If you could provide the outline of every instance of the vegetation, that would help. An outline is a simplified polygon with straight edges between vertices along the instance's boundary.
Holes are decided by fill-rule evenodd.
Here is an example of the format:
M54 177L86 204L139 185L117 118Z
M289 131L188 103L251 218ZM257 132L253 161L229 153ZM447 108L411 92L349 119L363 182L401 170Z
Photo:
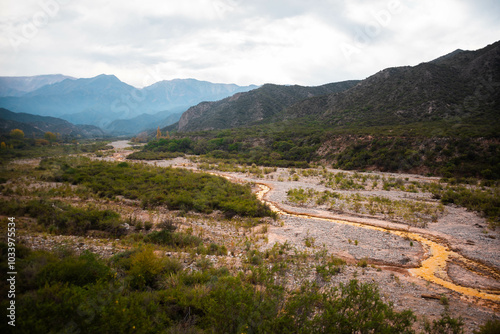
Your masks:
M157 256L151 247L145 246L121 253L108 260L99 259L88 251L76 256L70 252L54 253L35 251L20 247L17 253L18 282L19 292L16 296L16 332L23 333L41 332L78 331L82 333L106 332L173 333L181 331L185 333L333 333L360 332L413 333L412 326L416 319L410 310L396 312L391 304L383 301L375 284L353 281L323 290L317 284L305 282L289 294L271 278L273 274L260 266L253 266L253 274L231 275L228 270L211 268L191 272L184 270L178 261L172 258ZM7 244L0 243L1 254L6 254ZM6 321L1 323L2 332L8 332ZM5 291L7 282L2 278L1 290ZM6 268L6 258L2 256L1 268ZM0 305L6 308L8 300L3 300Z
M500 320L488 320L484 325L480 326L480 330L473 333L477 334L490 334L499 333L500 331Z
M184 156L184 153L178 152L157 152L141 151L137 151L139 152L134 152L127 156L127 159L132 160L159 160L172 159L177 157Z
M25 202L21 202L17 200L6 200L0 199L0 214L6 215L29 216L37 219L39 224L45 227L49 232L62 234L83 235L90 230L97 230L106 232L114 236L119 236L124 234L125 230L123 226L124 221L121 220L119 214L110 210L100 210L90 205L84 208L77 208L59 201L39 199L41 200L32 200Z
M150 159L171 158L166 152L202 155L231 163L235 163L251 165L305 168L316 162L326 162L337 168L349 170L377 169L388 172L414 172L458 178L471 177L494 180L500 179L500 143L497 137L491 135L489 139L482 138L485 132L480 131L464 135L460 133L447 133L454 127L432 123L417 125L397 125L393 127L329 127L325 124L312 119L300 119L281 124L266 124L259 126L223 130L172 134L170 139L151 140L144 148L141 154L135 154L129 158L144 157Z
M424 227L430 222L437 221L438 217L444 213L445 209L443 205L438 205L424 202L408 200L392 200L386 197L374 196L363 196L357 193L345 195L334 192L326 191L320 192L312 189L292 188L287 193L287 199L291 202L303 205L311 204L316 205L324 205L328 206L330 210L375 215L382 215L387 218L403 222L410 225Z
M0 164L4 164L13 159L32 158L36 158L54 156L63 156L80 153L95 153L100 150L107 149L107 142L101 141L94 141L84 140L80 142L74 139L63 140L58 138L54 133L46 132L46 139L25 138L23 133L15 132L16 129L11 131L11 135L0 135Z
M271 332L328 333L361 332L412 333L416 319L410 310L395 311L392 304L383 300L376 285L355 280L337 286L332 278L345 270L346 262L322 253L310 254L319 247L311 237L306 240L310 245L306 251L300 251L285 244L276 244L270 249L260 251L252 247L257 234L266 232L266 225L255 228L258 218L211 219L210 224L220 224L242 233L245 250L241 256L242 270L238 272L226 266L229 251L234 252L233 241L222 244L207 237L200 228L178 228L173 220L167 219L155 225L131 221L114 211L102 208L108 200L124 197L137 201L131 205L157 210L181 189L186 189L193 203L199 201L216 204L207 210L185 205L178 214L199 222L203 215L185 212L189 210L201 212L220 210L230 217L235 214L233 207L242 208L237 214L253 217L253 212L268 212L251 210L254 198L248 186L233 187L225 179L173 169L163 169L128 163L109 163L80 158L42 159L38 168L27 170L5 170L0 188L3 194L12 195L15 200L2 200L0 214L16 215L19 219L18 228L35 228L30 220L27 224L22 217L35 217L43 232L81 236L97 230L100 237L118 237L117 243L126 250L106 260L88 252L74 253L68 248L62 247L52 252L32 251L20 245L16 248L19 290L16 294L16 330L22 333L71 331L75 332L202 333L267 333ZM358 188L365 182L374 182L387 183L387 189L403 187L411 192L409 181L383 180L345 173L337 184L332 176L332 186ZM438 332L440 328L462 328L460 321L448 316L428 325L426 332ZM1 291L6 291L6 244L0 244ZM330 175L322 170L296 170L290 171L290 176L316 175L328 183ZM244 169L256 175L268 175L276 169L251 166ZM48 188L21 189L34 181L53 181ZM227 204L218 197L209 195L219 193L242 202ZM76 204L74 197L93 200L94 205ZM370 270L365 259L357 263L364 270ZM219 165L218 168L236 168L236 165ZM24 199L27 194L38 199L34 200ZM9 332L3 322L0 331ZM290 290L291 273L295 284ZM416 184L414 189L421 190L425 187ZM329 195L327 201L339 199ZM313 279L304 279L313 272ZM126 223L134 228L126 230ZM0 305L6 308L5 299Z
M54 169L53 180L69 182L73 184L81 184L91 189L101 197L112 198L118 196L141 201L144 208L164 205L173 210L198 211L196 212L210 213L215 210L223 211L227 216L237 215L255 217L274 216L269 207L261 203L252 193L249 185L244 186L232 183L224 178L202 173L195 173L182 169L149 167L139 164L98 162L87 159L66 159L48 160L40 162L40 168L49 168Z
M439 191L434 191L434 197L440 199L443 204L455 204L466 208L470 210L481 212L494 226L500 226L500 187L497 186L493 187L484 187L480 188L474 187L468 187L461 185L455 185Z
M189 234L181 232L173 232L178 228L170 222L164 222L159 226L161 230L151 232L146 236L145 241L155 244L165 246L169 246L182 249L186 247L199 246L202 244L202 239L196 236ZM210 245L210 250L214 250L217 255L218 254L219 246L214 243Z

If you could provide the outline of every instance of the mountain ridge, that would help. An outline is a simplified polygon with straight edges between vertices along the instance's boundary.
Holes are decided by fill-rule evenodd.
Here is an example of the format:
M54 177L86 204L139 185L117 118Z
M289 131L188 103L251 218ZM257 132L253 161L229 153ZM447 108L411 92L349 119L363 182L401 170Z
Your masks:
M353 80L336 83L331 83L319 86L308 87L296 85L290 86L270 84L266 84L259 88L243 93L238 93L232 96L216 102L203 102L187 110L181 117L178 124L178 131L203 130L207 130L219 128L228 128L251 124L255 124L264 120L269 119L284 108L300 100L310 97L348 89L355 85L358 81Z
M480 117L486 113L498 113L500 102L500 41L477 51L463 51L412 67L408 66L385 69L369 77L350 90L335 94L330 94L327 99L312 98L316 101L302 101L289 108L283 117L290 118L299 118L305 116L316 116L333 126L351 124L362 126L373 126L438 120L466 119L472 117Z
M496 42L481 49L473 51L456 50L434 60L416 65L386 68L351 86L337 91L311 96L301 96L290 104L290 99L280 100L278 90L270 91L265 84L260 90L268 90L272 94L263 100L273 102L267 105L256 105L260 100L255 98L255 90L212 103L202 103L186 111L175 128L180 132L223 129L254 125L258 123L277 123L306 117L313 118L332 128L349 126L364 127L396 125L445 120L457 124L492 120L498 123L500 104L500 42ZM254 104L244 101L250 97L254 100Z
M215 84L194 79L184 79L164 80L143 88L138 89L119 80L116 76L102 74L92 78L66 79L40 87L21 96L0 97L0 106L10 110L38 115L58 117L76 124L90 124L105 128L115 120L132 119L142 114L153 114L168 111L173 115L186 110L192 105L205 101L217 100L231 95L235 93L253 89L257 86L240 86L233 84ZM157 121L161 123L162 119L168 118L168 115Z
M23 130L27 136L32 135L36 137L41 137L46 132L59 133L64 136L75 137L101 137L105 136L104 132L99 128L91 125L75 125L65 120L58 118L47 116L42 116L23 113L16 113L0 107L0 119L1 121L0 132L7 133L12 130L17 128Z
M26 76L8 76L0 77L0 97L13 96L21 96L42 87L46 85L51 84L62 81L66 79L76 79L72 77L59 74L48 74L50 75Z

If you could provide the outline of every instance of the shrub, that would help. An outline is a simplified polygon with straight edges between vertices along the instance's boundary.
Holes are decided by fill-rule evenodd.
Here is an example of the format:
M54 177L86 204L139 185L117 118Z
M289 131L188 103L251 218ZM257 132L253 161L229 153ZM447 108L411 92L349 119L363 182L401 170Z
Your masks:
M202 327L214 333L239 333L246 332L250 333L261 332L273 332L266 329L269 325L273 317L276 313L276 306L282 294L278 291L270 289L262 291L258 290L253 286L234 277L223 277L219 279L214 287L205 298L200 301L201 307L205 315L201 323Z
M368 264L367 259L362 259L358 261L357 266L361 267L362 268L368 267L367 266Z
M316 284L306 284L296 291L292 295L287 301L282 312L277 318L273 326L274 332L289 333L353 333L357 332L366 333L372 332L377 333L412 333L413 331L411 327L416 318L410 310L399 312L393 310L392 304L385 304L381 299L377 287L372 284L360 283L356 280L352 280L346 285L342 284L338 287L322 293Z
M130 269L128 273L130 277L130 284L132 288L141 289L148 287L154 288L156 285L160 276L165 269L164 266L164 262L162 258L158 258L154 253L153 247L146 247L138 252L131 255L130 262Z
M495 320L497 319L493 320L489 320L484 324L481 326L480 327L479 331L475 331L474 333L477 334L495 334L500 333L500 320Z
M50 263L43 268L38 274L36 278L39 288L47 284L59 282L83 286L96 283L98 280L103 279L105 280L110 278L110 268L97 258L95 254L86 251L78 257L71 256L54 263Z
M426 321L424 324L425 333L434 334L446 333L455 334L460 334L464 333L463 326L464 324L461 318L456 319L451 317L447 312L442 314L441 318L432 322L432 324Z
M126 232L125 228L121 226L123 223L120 219L120 215L112 210L100 210L89 205L84 209L71 206L59 201L37 200L31 200L27 202L10 201L0 200L0 212L7 215L29 216L37 219L38 223L44 226L60 233L83 235L89 230L98 230L108 232L116 236L122 235Z
M112 198L116 196L124 196L131 199L138 199L142 201L144 207L152 206L165 205L172 210L192 210L205 213L210 213L214 210L220 210L229 216L239 215L256 217L275 216L267 205L261 203L251 191L250 187L232 183L224 178L202 173L196 173L182 169L149 167L138 164L95 162L83 160L79 162L72 160L63 159L55 161L60 167L59 171L54 172L53 180L61 180L70 182L74 184L84 184L102 197Z

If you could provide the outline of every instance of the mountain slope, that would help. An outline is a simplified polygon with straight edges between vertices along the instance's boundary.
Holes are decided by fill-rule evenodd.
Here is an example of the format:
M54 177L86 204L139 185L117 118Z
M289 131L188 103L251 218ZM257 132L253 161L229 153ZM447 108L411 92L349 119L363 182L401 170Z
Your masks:
M104 136L104 132L97 127L89 125L74 125L62 119L52 117L35 115L24 113L15 113L3 108L0 108L0 119L1 123L0 130L3 133L8 133L10 130L18 128L24 131L26 136L34 135L36 137L40 137L46 132L59 133L64 136L77 137L77 136L86 137L100 137Z
M475 120L498 121L500 113L500 41L481 50L473 51L457 51L428 63L423 63L413 67L388 68L364 80L352 89L336 94L304 100L292 106L280 115L281 119L289 119L314 116L327 122L332 126L342 126L347 125L361 127L439 121L445 120L457 123Z
M96 77L88 79L67 80L50 85L45 86L26 94L21 97L8 97L0 98L0 106L16 112L23 112L38 115L61 117L67 120L82 124L91 124L101 126L117 117L121 110L118 109L118 104L121 96L128 96L135 88L124 83L119 80L114 76L105 75L101 75ZM76 122L68 116L72 114L94 112L99 116L91 121L83 119Z
M162 128L178 122L183 112L173 113L166 111L168 112L160 112L156 114L142 114L131 119L119 119L112 122L107 126L105 130L116 135L134 135L147 130L154 130L155 132L158 126Z
M212 83L205 81L201 81L193 79L175 79L166 81L168 80L158 82L150 86L146 87L142 90L146 100L149 104L154 105L154 109L158 111L163 110L168 110L181 107L187 108L195 105L203 101L216 101L227 97L239 92L245 92L257 88L255 85L245 86L240 86L233 84L226 84Z
M347 82L334 83L316 87L288 86L268 84L245 93L238 93L221 101L211 102L203 102L196 106L190 108L183 114L179 122L178 127L178 131L191 131L230 128L254 124L268 120L276 114L292 104L309 97L341 91L353 87L358 81L345 81Z
M36 76L14 77L0 77L0 97L11 96L20 96L35 90L44 86L56 83L62 81L66 79L75 79L71 77L58 74L55 75L42 75Z
M317 87L283 86L267 85L244 94L238 94L217 102L205 102L189 109L182 116L177 127L180 132L233 128L265 123L277 123L293 120L303 124L307 124L302 118L318 121L324 126L334 129L348 127L357 129L378 126L386 126L443 122L444 128L452 125L473 127L481 123L496 126L500 120L500 41L477 51L468 51L458 50L429 62L412 67L408 66L384 69L362 81L353 81Z

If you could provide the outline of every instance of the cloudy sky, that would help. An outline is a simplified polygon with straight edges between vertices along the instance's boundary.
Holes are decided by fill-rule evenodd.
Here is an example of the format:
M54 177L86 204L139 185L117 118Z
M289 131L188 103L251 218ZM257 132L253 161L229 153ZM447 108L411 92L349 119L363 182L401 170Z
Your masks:
M458 48L470 50L481 48L500 39L500 0L240 0L142 0L132 1L100 0L0 0L0 76L23 76L60 73L76 77L91 77L102 73L114 74L121 80L137 87L142 87L160 80L187 78L244 85L265 83L315 85L351 79L362 79L386 67L412 65L431 60Z

